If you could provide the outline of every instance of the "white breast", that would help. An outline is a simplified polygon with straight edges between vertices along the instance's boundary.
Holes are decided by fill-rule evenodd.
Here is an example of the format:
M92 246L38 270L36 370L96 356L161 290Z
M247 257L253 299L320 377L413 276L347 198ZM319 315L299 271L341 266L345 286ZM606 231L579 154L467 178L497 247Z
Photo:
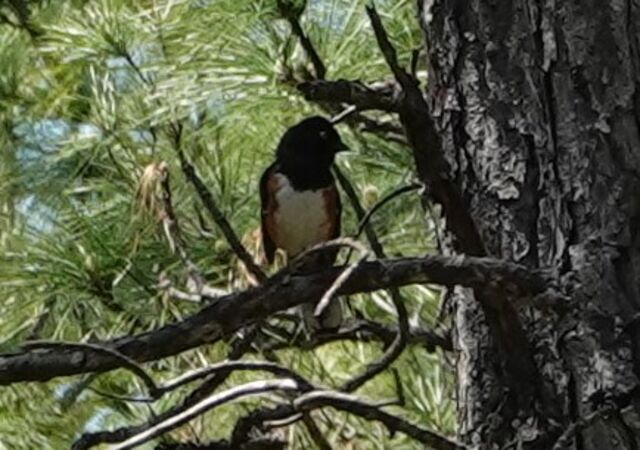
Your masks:
M331 223L325 209L324 189L297 192L293 188L286 177L281 174L276 174L279 188L275 196L278 207L275 220L278 231L276 245L286 251L289 257L293 257L304 250L328 239Z

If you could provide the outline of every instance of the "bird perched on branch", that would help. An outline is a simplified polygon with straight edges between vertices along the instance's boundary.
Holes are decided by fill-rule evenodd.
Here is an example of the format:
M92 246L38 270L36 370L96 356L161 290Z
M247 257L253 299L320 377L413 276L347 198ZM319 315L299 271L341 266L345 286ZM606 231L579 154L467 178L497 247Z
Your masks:
M273 262L277 247L283 250L291 260L315 245L338 237L340 233L341 207L340 199L331 170L336 154L347 149L333 125L325 118L315 116L303 120L287 130L279 142L276 152L276 160L264 172L260 181L262 232L264 252L269 263ZM303 305L303 318L308 330L339 327L342 319L342 309L339 301L333 300L317 320L313 315L314 305L308 304ZM305 269L316 269L334 264L338 249L322 251L311 266L305 264Z

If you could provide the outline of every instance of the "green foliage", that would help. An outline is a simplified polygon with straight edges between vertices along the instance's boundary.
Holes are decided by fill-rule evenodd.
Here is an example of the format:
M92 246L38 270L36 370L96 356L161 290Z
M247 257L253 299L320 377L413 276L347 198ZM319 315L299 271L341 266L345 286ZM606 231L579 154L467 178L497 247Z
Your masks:
M30 20L38 35L0 22L0 331L0 350L14 351L22 341L35 338L69 340L102 339L149 330L191 314L198 306L169 299L157 285L162 277L182 289L187 275L177 256L171 253L156 216L141 217L135 200L138 181L147 165L165 160L172 178L173 199L190 255L212 285L231 290L231 281L241 277L233 254L214 225L200 218L202 207L180 172L169 124L179 120L185 124L182 145L237 232L247 240L258 225L257 181L284 130L304 116L324 112L298 95L294 83L310 72L309 62L273 0L242 2L234 0L100 0L84 1L59 0L33 3ZM0 389L0 448L64 448L83 431L142 423L152 414L148 407L102 397L96 391L129 396L144 392L144 387L123 370L105 374ZM328 77L377 81L391 76L377 48L364 11L364 0L311 0L305 2L288 2L326 64ZM450 374L443 369L443 357L412 346L396 364L406 404L395 412L444 433L453 433L454 411ZM411 156L405 147L341 125L339 129L354 152L338 162L355 186L366 207L413 177ZM294 349L277 352L283 362L322 384L336 385L382 353L379 344L337 343L310 352ZM416 195L397 198L372 219L389 255L420 255L432 249L435 237L428 230ZM347 415L322 412L313 414L336 448L421 448L403 435L390 436L382 426ZM421 44L412 0L378 2L383 18L403 64L408 64L411 52ZM233 423L252 403L239 403L214 410L165 439L227 438ZM227 345L220 343L148 365L156 377L168 379L189 369L226 358ZM439 294L423 286L404 289L413 321L435 326ZM393 323L393 306L386 292L355 296L351 304L366 317ZM392 373L384 373L360 391L375 399L394 398L398 388ZM290 435L295 449L312 447L304 426L294 425ZM358 224L344 195L344 233L353 233ZM184 397L184 389L164 398L152 407L159 413ZM255 377L245 374L231 377L227 385Z

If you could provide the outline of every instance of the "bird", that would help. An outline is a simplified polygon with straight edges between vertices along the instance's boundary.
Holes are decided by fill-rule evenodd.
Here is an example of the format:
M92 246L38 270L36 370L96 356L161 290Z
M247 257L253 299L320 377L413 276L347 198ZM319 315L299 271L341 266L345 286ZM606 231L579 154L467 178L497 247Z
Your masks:
M336 154L348 149L330 121L320 116L313 116L304 119L286 130L280 140L275 153L275 161L269 165L260 178L261 226L264 252L268 263L272 265L277 248L284 250L289 261L311 247L339 236L341 231L341 205L339 193L331 170ZM334 299L317 319L314 315L314 304L302 305L302 317L307 331L312 332L321 329L338 329L342 320L342 308L339 300ZM305 269L315 269L332 265L337 257L338 250L321 252L321 259L316 258L311 266L305 264Z

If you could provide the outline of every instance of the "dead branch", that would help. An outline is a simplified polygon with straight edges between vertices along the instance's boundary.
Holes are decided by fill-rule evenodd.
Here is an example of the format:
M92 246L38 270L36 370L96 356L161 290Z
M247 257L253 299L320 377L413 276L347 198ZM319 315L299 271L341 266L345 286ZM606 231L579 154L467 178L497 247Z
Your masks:
M345 267L343 272L336 278L334 282L323 295L316 307L314 313L315 317L320 317L334 296L337 291L348 279L359 264L366 260L370 253L362 244L355 240L350 238L339 238L322 243L309 249L308 252L314 252L315 250L328 249L337 246L343 247L343 245L359 252L359 256L356 262Z
M450 168L443 154L440 135L436 131L429 109L417 80L405 71L398 62L396 52L389 40L380 18L374 6L368 6L366 10L370 20L379 48L398 83L402 88L401 102L399 113L407 138L414 152L418 172L430 195L442 206L448 226L457 240L457 249L462 253L481 256L486 253L478 231L459 190L454 181L449 178Z
M188 372L168 382L162 384L158 389L163 393L171 391L200 379L222 372L247 371L263 371L271 373L277 376L290 378L295 381L302 387L308 389L311 387L306 380L295 372L285 367L269 361L225 361Z
M243 327L263 319L276 312L308 302L317 302L342 271L342 267L333 267L314 274L277 274L261 286L221 297L186 319L139 335L122 337L95 344L109 348L138 362L149 361L171 356L206 343L212 343ZM489 258L447 257L432 255L419 258L405 258L362 262L354 271L347 282L338 290L337 295L346 295L414 284L434 283L449 286L457 284L473 288L496 287L521 296L532 295L553 288L552 277L543 271L535 271L521 265ZM101 372L124 366L122 360L114 355L79 349L28 349L22 352L0 355L0 386L22 381L44 381L60 376L91 372Z

